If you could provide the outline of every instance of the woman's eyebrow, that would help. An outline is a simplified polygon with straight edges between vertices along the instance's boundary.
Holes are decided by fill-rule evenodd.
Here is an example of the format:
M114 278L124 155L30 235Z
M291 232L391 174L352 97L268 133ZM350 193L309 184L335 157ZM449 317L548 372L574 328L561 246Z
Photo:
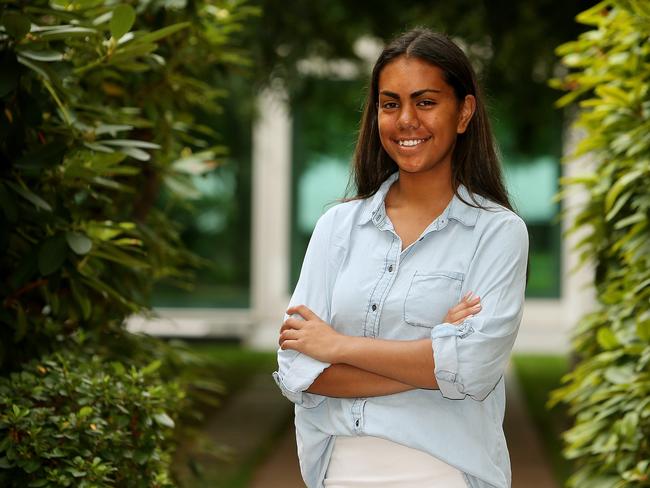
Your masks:
M440 93L441 91L440 89L430 88L424 88L426 89L419 90L411 93L410 98L416 98L428 92ZM380 95L383 95L395 99L399 100L400 96L397 93L386 90L382 90L384 91L380 91Z

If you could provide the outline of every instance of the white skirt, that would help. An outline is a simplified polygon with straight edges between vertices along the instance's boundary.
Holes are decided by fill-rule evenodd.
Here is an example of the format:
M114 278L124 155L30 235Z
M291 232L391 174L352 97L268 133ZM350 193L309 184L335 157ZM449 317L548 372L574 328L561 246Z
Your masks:
M463 473L456 468L422 451L380 438L369 436L350 437L346 436L336 436L334 446L324 482L326 488L459 488L467 488Z

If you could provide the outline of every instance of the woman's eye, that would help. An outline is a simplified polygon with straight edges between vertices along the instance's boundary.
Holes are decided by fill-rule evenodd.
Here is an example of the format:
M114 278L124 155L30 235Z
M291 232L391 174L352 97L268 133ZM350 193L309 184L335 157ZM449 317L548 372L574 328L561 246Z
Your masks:
M436 105L436 102L432 100L422 100L418 102L418 105L426 107L430 107Z
M386 102L382 104L382 108L387 110L397 108L398 104L395 102Z

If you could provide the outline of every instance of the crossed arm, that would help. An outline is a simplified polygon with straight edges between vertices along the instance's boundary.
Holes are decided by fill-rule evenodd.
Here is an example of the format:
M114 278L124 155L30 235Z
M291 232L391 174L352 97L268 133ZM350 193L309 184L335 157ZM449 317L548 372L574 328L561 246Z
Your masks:
M420 388L437 390L438 386L433 372L435 367L431 339L405 341L346 336L336 331L304 305L287 309L288 315L299 314L303 319L288 318L281 327L279 344L282 349L292 349L324 362L331 363L316 379L306 391L330 397L368 397L386 395ZM443 322L457 324L481 310L480 298L469 293L456 306L449 310Z

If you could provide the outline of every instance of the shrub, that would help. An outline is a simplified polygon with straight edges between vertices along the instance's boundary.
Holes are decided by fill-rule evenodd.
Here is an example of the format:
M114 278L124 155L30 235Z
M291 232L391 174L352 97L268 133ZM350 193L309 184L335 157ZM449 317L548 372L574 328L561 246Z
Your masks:
M0 375L4 375L0 395L0 486L169 486L169 453L172 448L172 420L191 410L178 403L187 391L195 398L215 386L195 376L203 366L195 364L181 372L173 367L180 362L187 366L187 354L175 353L158 341L133 336L124 331L124 319L135 312L147 313L151 286L163 279L189 287L193 270L205 262L188 252L180 240L180 225L155 205L163 189L169 201L185 203L197 193L192 179L214 169L225 150L215 133L200 120L219 112L219 98L225 96L218 78L229 66L245 64L245 59L230 41L251 11L239 0L146 0L122 2L111 0L1 0L0 5ZM143 366L143 357L161 358L159 371ZM86 337L84 348L75 346L78 337Z
M9 487L66 486L84 487L97 486L159 487L172 486L169 469L174 421L172 417L181 405L183 394L176 384L162 382L157 372L160 362L154 362L141 369L116 361L106 364L102 356L85 353L79 350L63 350L38 360L31 361L20 371L0 380L0 467L0 485Z
M249 14L236 0L217 7L210 2L137 2L136 7L107 0L37 0L2 4L0 39L0 303L0 372L51 349L56 339L80 330L108 330L120 328L124 317L147 308L149 292L156 281L168 280L185 285L191 284L191 270L203 262L186 251L179 237L180 225L154 206L163 187L172 201L187 200L197 193L191 179L213 169L224 148L216 142L218 136L200 122L200 115L218 113L218 98L224 94L214 76L228 64L244 62L236 49L228 45L231 34L241 27L241 19Z
M576 460L576 471L569 481L569 486L594 487L650 486L650 192L650 80L648 76L650 65L650 5L642 1L613 0L600 3L579 15L577 20L592 27L577 40L558 47L563 63L573 70L562 79L553 82L554 86L570 91L559 102L562 106L578 99L581 110L576 123L586 134L573 156L580 156L589 153L595 162L595 172L563 181L563 185L579 185L588 193L589 199L577 217L573 228L584 230L587 236L578 244L582 259L595 263L595 285L599 306L596 312L585 317L576 330L574 346L580 360L576 368L565 379L565 385L553 394L551 403L566 402L575 416L575 424L565 435L565 456Z

